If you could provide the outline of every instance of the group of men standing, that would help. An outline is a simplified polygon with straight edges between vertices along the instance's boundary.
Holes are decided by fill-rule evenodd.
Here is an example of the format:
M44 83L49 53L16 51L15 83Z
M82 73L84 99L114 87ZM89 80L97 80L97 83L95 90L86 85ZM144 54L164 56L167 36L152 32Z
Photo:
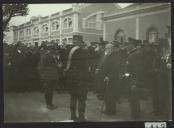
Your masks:
M87 48L83 42L82 37L78 36L74 36L73 41L73 45L67 53L67 56L61 64L60 58L55 51L54 47L47 49L41 57L40 62L40 72L44 83L46 104L49 109L54 109L58 107L52 103L53 93L54 87L56 82L55 81L59 79L59 74L63 73L64 78L66 82L66 88L70 96L70 105L71 119L75 121L85 121L85 115L87 95L88 91L91 87L88 81L93 81L94 88L92 87L100 100L104 100L105 109L104 113L108 115L114 115L117 113L116 108L117 104L122 96L127 97L130 104L131 112L131 119L140 119L141 114L141 110L140 103L141 97L148 92L152 98L154 114L168 119L170 114L170 106L171 100L170 96L171 76L171 55L170 42L165 39L160 39L156 42L152 42L137 40L130 38L127 43L121 43L116 40L111 43L101 42L101 47L99 49L95 48Z
M130 103L131 113L131 119L140 119L141 113L140 100L148 95L152 98L153 108L153 114L169 120L171 112L171 44L170 37L168 38L160 39L154 42L136 40L132 38L128 38L128 42L121 43L117 40L110 42L102 41L97 44L95 43L88 47L85 44L81 36L75 35L73 37L73 45L68 48L58 48L57 45L48 44L42 44L40 48L27 52L23 61L11 60L12 59L17 59L21 58L23 52L18 44L15 49L16 54L12 54L8 61L8 53L5 58L7 67L14 67L14 74L15 78L21 74L21 76L27 76L20 73L23 72L28 75L31 81L27 82L23 81L23 84L29 84L34 79L41 79L41 84L43 85L46 104L47 108L51 110L57 108L57 106L53 104L53 93L58 84L64 84L60 87L69 93L70 97L70 105L71 119L75 121L85 121L85 115L87 95L89 90L91 90L95 93L99 100L103 100L105 110L100 111L108 115L113 115L117 114L117 105L120 101L120 97L126 97ZM30 68L24 68L31 73L26 73L26 70L21 70L24 65L31 65ZM22 78L15 81L26 80ZM39 70L35 70L37 66ZM36 75L38 72L40 75Z

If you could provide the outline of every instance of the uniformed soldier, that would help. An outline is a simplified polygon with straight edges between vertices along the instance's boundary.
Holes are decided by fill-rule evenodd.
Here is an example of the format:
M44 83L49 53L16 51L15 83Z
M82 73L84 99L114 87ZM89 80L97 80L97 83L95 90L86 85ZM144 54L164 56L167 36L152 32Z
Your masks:
M156 65L157 53L157 45L153 43L151 44L146 41L144 41L143 45L138 49L136 51L129 55L128 60L128 71L130 72L130 76L132 81L131 84L130 103L132 111L132 113L131 115L133 119L139 119L140 117L140 98L141 98L143 93L147 90L151 91L150 92L156 88L157 88L157 75L155 69Z
M51 110L57 108L57 106L52 103L53 97L53 92L56 86L59 76L57 64L55 54L55 47L49 46L48 47L48 48L46 52L41 56L40 65L39 63L39 68L43 82L45 97L47 108Z
M155 87L156 88L152 88L152 96L154 112L155 115L162 119L169 119L171 111L170 109L171 101L170 94L171 96L171 52L170 45L167 39L160 39L158 40L159 48L159 53L158 51L159 58L158 60L156 69L157 73L157 83Z
M84 43L83 45L82 37L77 35L74 35L73 38L73 42L75 45L75 46L71 48L68 58L66 68L67 81L68 81L67 85L68 91L70 95L70 103L71 119L75 121L85 121L85 110L86 106L85 104L87 97L87 88L88 88L85 83L86 77L89 72L88 71L87 52L88 51L83 49ZM78 117L76 113L77 107L77 105L78 107Z
M91 75L93 79L93 87L92 87L94 90L94 92L99 93L101 91L100 87L101 89L101 84L103 84L103 72L102 74L103 68L103 63L105 60L105 45L108 43L104 42L99 42L101 43L95 42L95 45L99 45L98 46L91 48L93 49L88 51L90 51L90 65L91 63L90 67L91 73L93 75ZM94 46L94 43L93 44Z

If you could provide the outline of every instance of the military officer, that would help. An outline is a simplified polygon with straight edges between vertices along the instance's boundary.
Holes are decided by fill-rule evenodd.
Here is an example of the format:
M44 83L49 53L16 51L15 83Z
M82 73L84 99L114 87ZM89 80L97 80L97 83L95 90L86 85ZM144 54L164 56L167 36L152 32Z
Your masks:
M48 109L53 110L51 109L55 109L58 107L52 103L53 97L53 92L55 88L59 77L58 74L59 74L57 64L58 66L56 59L55 51L56 51L55 47L51 46L49 46L48 45L47 50L41 57L40 61L39 68L43 82L45 97L46 105Z
M171 81L171 52L170 45L167 39L162 39L158 40L158 41L160 49L158 53L160 53L159 56L159 58L157 64L158 64L156 68L157 72L157 83L156 88L152 89L153 95L152 95L154 111L154 114L159 117L165 119L169 119L171 111L170 109L171 101Z
M67 84L68 91L70 95L70 103L71 119L75 121L85 121L85 110L86 106L87 92L88 88L85 83L86 77L89 72L88 73L88 69L87 54L87 50L83 50L84 44L82 40L82 37L77 35L74 35L73 38L74 47L72 47L69 53L66 68L66 74L68 83ZM77 116L76 112L78 106L78 116Z

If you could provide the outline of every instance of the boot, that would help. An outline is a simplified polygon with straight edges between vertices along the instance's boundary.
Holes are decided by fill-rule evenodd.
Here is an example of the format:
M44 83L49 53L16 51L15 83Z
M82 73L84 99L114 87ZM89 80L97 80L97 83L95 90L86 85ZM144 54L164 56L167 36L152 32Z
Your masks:
M79 116L78 121L83 122L88 121L85 119L84 112L79 112Z
M71 110L71 120L76 121L77 121L77 118L75 110Z

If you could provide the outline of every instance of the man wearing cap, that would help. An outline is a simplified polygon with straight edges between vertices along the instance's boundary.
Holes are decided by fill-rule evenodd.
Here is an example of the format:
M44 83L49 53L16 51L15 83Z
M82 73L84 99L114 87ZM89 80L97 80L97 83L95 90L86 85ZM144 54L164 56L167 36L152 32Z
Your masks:
M59 74L58 69L58 65L56 59L55 51L56 51L55 47L51 46L47 46L46 52L42 55L40 60L39 69L41 76L41 77L43 81L44 91L45 95L46 107L51 110L57 108L57 106L56 106L52 103L53 97L53 92L55 88L59 77L58 74Z
M155 90L157 82L156 76L157 76L155 69L156 69L156 59L158 58L157 55L157 45L154 43L149 43L148 41L144 41L142 46L135 51L131 54L129 55L128 60L128 71L130 74L131 80L130 85L131 83L130 90L130 99L131 113L131 117L134 119L139 119L140 117L140 100L143 98L147 98L147 92L151 91L154 87Z
M156 74L157 81L155 85L151 88L152 90L152 97L154 112L155 115L161 118L166 119L170 119L171 117L171 108L170 110L171 102L171 97L170 99L171 93L171 57L171 48L169 43L167 39L163 38L165 39L160 39L158 40L159 46L159 50L158 55L159 55L157 64L158 64L156 68L157 73Z
M70 52L69 53L66 67L65 72L66 70L67 82L68 82L67 85L68 91L70 95L70 103L71 119L75 121L85 121L85 111L87 95L87 87L85 84L86 77L89 72L88 73L88 69L87 54L87 50L84 49L84 44L81 36L75 35L73 37L73 42L75 46L71 48ZM77 117L76 110L78 110L78 116ZM78 106L78 109L77 108Z

